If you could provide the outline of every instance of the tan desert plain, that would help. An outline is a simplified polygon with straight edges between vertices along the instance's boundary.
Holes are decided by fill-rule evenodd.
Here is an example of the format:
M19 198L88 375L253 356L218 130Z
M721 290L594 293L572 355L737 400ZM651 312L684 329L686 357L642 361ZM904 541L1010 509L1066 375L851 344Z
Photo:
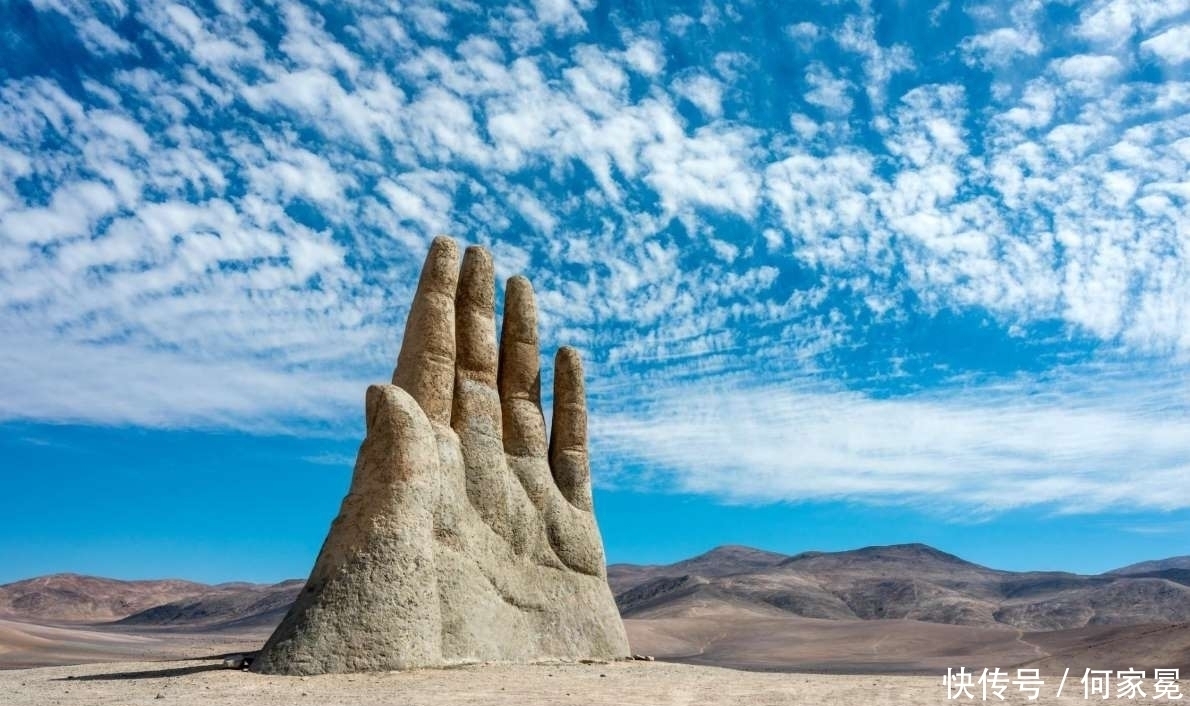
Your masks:
M536 310L528 280L509 280L500 335L496 334L493 263L487 251L470 247L461 260L454 242L440 237L432 247L415 296L392 384L368 388L366 430L349 492L307 579L269 585L115 580L64 574L0 585L0 704L519 704L908 704L949 702L1051 703L1088 700L1173 701L1188 691L1178 677L1190 671L1190 556L1143 563L1100 575L997 571L921 545L873 546L846 552L785 555L743 547L721 547L667 566L606 565L591 495L583 372L576 351L563 347L556 356L551 437L542 416Z

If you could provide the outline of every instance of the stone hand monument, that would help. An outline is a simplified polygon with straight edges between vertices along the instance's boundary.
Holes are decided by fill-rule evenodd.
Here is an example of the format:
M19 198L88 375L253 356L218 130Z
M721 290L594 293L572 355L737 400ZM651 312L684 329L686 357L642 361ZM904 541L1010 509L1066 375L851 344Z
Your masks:
M458 248L452 239L441 237L433 241L412 303L392 385L371 385L366 394L366 436L359 451L351 485L300 596L252 664L253 671L280 674L310 674L405 669L481 661L612 659L630 655L624 629L606 580L604 552L592 506L583 371L575 349L559 348L555 360L552 432L548 440L541 405L536 305L530 282L519 276L508 280L499 343L496 334L494 272L490 253L479 247L468 248L459 269Z

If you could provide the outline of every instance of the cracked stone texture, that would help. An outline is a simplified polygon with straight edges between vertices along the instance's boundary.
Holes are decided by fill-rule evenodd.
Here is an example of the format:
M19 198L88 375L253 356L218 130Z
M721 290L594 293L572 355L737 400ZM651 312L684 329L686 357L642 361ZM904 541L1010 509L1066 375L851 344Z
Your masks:
M369 386L366 397L367 433L359 452L351 485L300 596L251 667L256 672L299 675L405 669L484 661L517 662L544 660L612 659L629 657L627 638L606 579L603 547L592 506L582 365L576 350L563 347L556 354L552 435L548 440L540 400L539 346L534 295L529 281L519 275L508 280L501 335L496 337L494 271L490 253L479 247L467 248L460 271L455 241L441 236L432 243L411 308L392 384Z

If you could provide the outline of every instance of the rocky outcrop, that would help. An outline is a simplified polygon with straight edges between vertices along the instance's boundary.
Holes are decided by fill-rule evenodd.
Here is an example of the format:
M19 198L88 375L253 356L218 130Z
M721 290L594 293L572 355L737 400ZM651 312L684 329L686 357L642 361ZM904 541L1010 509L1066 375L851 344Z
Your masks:
M437 238L432 245L417 288L392 384L370 386L366 398L367 434L358 455L351 486L300 596L251 666L255 672L290 674L391 670L481 661L518 661L628 658L630 649L607 582L602 544L592 507L583 372L577 351L563 347L556 355L552 437L547 440L540 393L539 348L533 292L528 280L517 276L507 282L502 332L496 339L494 270L489 252L476 246L466 250L460 273L457 246L448 238Z

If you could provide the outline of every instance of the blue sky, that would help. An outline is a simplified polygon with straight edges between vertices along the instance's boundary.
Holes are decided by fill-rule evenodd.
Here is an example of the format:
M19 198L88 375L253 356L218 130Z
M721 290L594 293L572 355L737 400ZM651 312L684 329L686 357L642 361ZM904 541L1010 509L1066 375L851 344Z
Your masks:
M728 541L791 552L921 540L991 566L1096 571L1190 549L1190 2L599 3L588 0L476 3L0 0L0 454L0 581L65 570L117 576L268 580L304 575L345 489L361 431L364 387L389 378L421 259L436 233L492 248L500 277L524 272L538 289L546 380L554 346L575 344L587 362L597 504L611 561L670 561Z

